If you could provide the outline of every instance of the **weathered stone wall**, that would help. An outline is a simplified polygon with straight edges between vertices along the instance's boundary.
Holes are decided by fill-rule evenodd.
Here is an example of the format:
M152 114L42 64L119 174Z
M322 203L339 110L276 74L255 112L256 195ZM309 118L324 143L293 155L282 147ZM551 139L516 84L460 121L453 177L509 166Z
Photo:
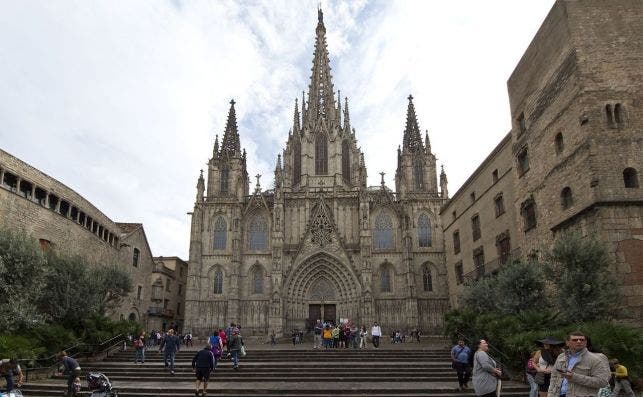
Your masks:
M518 242L522 229L517 222L513 203L516 177L514 168L510 134L508 134L451 199L442 209L441 217L444 229L445 248L450 302L453 306L458 306L458 298L464 287L464 283L470 282L479 276L474 265L474 251L482 249L484 256L484 273L488 274L497 270L502 265L498 245L498 237L504 234L509 237L511 253L515 256L520 246ZM473 241L472 218L477 215L480 220L480 237ZM454 248L454 233L459 233L460 251ZM504 211L496 211L496 201L502 197Z

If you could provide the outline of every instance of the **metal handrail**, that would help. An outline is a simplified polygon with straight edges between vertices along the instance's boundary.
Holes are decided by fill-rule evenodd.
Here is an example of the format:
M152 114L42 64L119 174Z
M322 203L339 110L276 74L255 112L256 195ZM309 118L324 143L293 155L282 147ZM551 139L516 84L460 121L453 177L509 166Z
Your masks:
M63 350L67 352L70 357L78 357L82 356L86 357L96 355L105 352L109 355L109 351L114 347L118 345L126 338L126 334L119 334L98 344L79 343ZM57 354L48 357L36 359L20 359L21 367L24 364L23 372L25 377L25 381L29 381L29 372L40 372L53 373L56 368L59 364ZM50 362L52 364L45 365ZM39 363L44 363L39 365L38 367ZM35 363L32 365L28 364Z

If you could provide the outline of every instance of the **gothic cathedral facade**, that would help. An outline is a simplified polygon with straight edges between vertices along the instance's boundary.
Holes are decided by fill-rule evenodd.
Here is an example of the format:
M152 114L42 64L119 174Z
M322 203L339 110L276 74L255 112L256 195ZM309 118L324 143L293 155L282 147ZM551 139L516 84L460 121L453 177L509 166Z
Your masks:
M402 146L398 149L394 191L384 185L369 187L363 153L356 145L355 129L351 127L347 100L343 107L333 88L323 15L319 10L312 73L307 102L303 97L301 108L295 103L293 126L282 155L277 155L273 190L261 190L258 179L254 191L250 191L245 152L241 146L234 105L232 100L221 145L217 138L207 171L207 185L202 172L197 183L197 193L191 224L188 283L186 299L185 328L198 335L204 335L231 322L242 324L244 335L266 335L274 330L277 335L311 327L316 319L335 321L349 319L359 326L380 322L385 333L397 329L436 332L442 327L442 316L448 306L444 242L439 212L448 197L446 176L442 170L438 183L435 155L431 152L428 133L423 140L410 95Z

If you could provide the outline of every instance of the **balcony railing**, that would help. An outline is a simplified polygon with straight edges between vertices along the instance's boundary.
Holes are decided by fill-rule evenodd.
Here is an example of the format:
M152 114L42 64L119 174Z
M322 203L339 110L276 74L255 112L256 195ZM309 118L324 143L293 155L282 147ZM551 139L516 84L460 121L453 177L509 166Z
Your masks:
M170 309L166 309L161 307L149 307L148 310L148 315L152 316L156 316L169 318L173 318L174 316L174 311Z
M521 259L521 251L519 247L509 253L503 258L505 262L501 262L501 258L499 257L482 265L477 267L473 270L463 275L462 280L464 285L471 285L472 283L485 276L489 276L497 273L501 267Z

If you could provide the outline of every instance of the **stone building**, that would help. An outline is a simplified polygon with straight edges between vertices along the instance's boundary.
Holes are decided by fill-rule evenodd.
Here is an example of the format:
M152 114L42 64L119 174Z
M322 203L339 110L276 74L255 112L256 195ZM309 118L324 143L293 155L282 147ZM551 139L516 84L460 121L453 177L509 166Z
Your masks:
M441 327L443 314L448 305L441 219L438 214L447 197L446 175L442 171L438 185L436 165L427 134L423 139L410 95L406 123L399 149L394 191L384 185L367 187L367 171L362 152L356 145L356 133L351 124L347 101L335 96L327 48L322 12L319 11L312 72L307 98L302 98L301 108L296 101L292 127L282 154L277 155L273 190L261 190L258 177L254 190L250 191L245 152L242 147L232 100L222 142L216 140L205 178L202 173L197 182L197 194L191 222L190 251L185 327L198 334L204 334L231 321L241 323L245 334L265 335L273 329L279 335L294 328L305 329L316 319L333 320L349 319L360 325L379 321L386 332L397 328L436 331Z
M150 285L152 286L151 295L151 299L152 304L148 309L148 313L147 330L166 330L170 328L178 329L179 332L190 331L183 328L184 321L186 284L188 272L188 264L184 261L175 256L172 257L154 257L154 269L151 274Z
M52 249L71 255L79 255L94 264L107 264L116 263L122 266L132 276L133 290L110 315L113 319L131 319L146 325L149 310L152 305L151 294L153 286L152 275L155 268L153 257L142 224L114 222L81 195L57 180L0 149L0 225L10 230L23 230L38 241L43 249Z
M643 67L641 36L643 29L643 2L632 0L606 1L582 0L567 0L556 2L509 79L508 88L513 128L441 211L445 232L447 265L451 303L456 304L463 282L494 270L512 256L537 255L547 249L558 234L569 229L579 230L585 235L595 234L606 243L615 261L614 271L620 279L624 303L639 320L643 310L643 191L640 186L639 173L643 167L642 101ZM498 197L504 211L498 212Z

